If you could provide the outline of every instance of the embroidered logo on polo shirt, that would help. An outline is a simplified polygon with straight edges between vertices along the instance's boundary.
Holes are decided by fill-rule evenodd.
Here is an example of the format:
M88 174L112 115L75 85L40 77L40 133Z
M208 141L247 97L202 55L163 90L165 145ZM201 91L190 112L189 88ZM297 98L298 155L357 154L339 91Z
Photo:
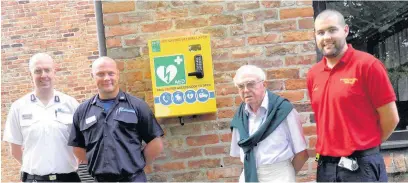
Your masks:
M135 110L127 108L121 107L120 107L116 110L116 114L118 114L122 112L126 112L135 114Z
M350 84L352 85L357 81L359 80L356 78L343 78L339 80L341 81L345 84Z

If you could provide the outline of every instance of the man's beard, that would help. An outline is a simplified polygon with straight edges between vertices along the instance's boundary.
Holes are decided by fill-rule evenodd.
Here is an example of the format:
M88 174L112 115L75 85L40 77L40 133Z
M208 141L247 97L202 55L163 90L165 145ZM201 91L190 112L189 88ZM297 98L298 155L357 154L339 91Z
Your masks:
M341 42L338 44L337 45L335 41L333 44L334 46L335 47L331 49L334 50L329 52L331 53L327 53L324 48L323 46L321 50L320 51L322 52L323 56L327 57L328 58L334 58L338 56L341 52L344 46L345 42Z

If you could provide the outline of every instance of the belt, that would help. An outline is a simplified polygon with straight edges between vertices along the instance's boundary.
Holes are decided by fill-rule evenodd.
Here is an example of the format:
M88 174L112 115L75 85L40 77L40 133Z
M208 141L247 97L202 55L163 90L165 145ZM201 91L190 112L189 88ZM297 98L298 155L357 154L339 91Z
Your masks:
M370 148L370 149L354 151L351 155L350 155L346 157L353 158L359 158L367 156L381 152L379 146L375 146L377 147ZM319 160L326 162L330 162L337 163L340 161L341 157L326 156L320 155Z
M143 170L142 170L132 174L127 173L125 174L113 174L109 173L99 174L94 176L95 180L99 182L146 182L146 180L142 180L143 178L145 179L146 177L146 176Z
M72 176L77 174L78 173L74 172L63 174L57 174L39 175L32 175L25 172L23 173L26 178L26 180L32 180L49 181L59 180L61 179L68 178L72 177Z
M127 178L132 176L132 174L119 175L117 174L112 174L106 173L108 174L103 174L95 175L94 178L99 182L115 182L120 181L124 179L128 179Z

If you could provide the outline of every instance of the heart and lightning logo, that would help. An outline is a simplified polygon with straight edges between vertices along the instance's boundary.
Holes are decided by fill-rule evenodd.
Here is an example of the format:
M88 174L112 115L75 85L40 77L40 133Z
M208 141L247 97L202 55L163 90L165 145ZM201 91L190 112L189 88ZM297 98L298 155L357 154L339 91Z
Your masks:
M175 77L177 73L177 67L173 65L170 65L166 67L164 66L159 66L156 71L158 78L165 82L167 84L169 84Z
M156 76L156 86L159 87L169 86L180 85L184 85L186 82L185 66L184 61L184 56L182 55L171 55L173 56L155 57L154 60L154 64Z

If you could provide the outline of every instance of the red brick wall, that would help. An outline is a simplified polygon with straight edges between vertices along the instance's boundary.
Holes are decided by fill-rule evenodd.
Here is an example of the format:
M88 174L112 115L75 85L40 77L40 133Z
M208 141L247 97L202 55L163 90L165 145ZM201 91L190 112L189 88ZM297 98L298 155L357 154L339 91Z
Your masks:
M316 60L313 32L313 9L310 1L293 1L289 2L269 1L260 2L256 1L243 2L225 1L172 1L152 2L129 1L125 2L103 2L104 20L107 41L108 55L123 63L124 70L121 76L130 76L121 83L127 90L136 95L144 98L152 105L151 83L147 43L149 39L209 33L211 35L218 113L203 115L196 118L186 117L184 121L185 125L181 126L176 118L160 120L165 132L165 149L161 157L146 169L149 174L149 180L154 181L236 181L241 172L242 165L239 159L229 157L230 136L229 123L240 101L237 91L232 82L232 78L235 72L243 64L253 64L262 67L267 73L267 81L270 89L292 101L301 115L310 153L314 156L315 126L311 121L311 110L306 92L306 86L305 77L308 70ZM313 180L316 164L311 159L306 164L298 177L300 181L306 181Z
M91 60L96 59L98 54L95 17L93 1L52 1L48 2L32 1L1 1L1 10L2 14L1 29L2 38L1 47L1 67L2 71L1 84L2 93L1 102L2 121L1 126L3 131L6 118L11 103L32 90L31 80L29 76L28 65L29 58L34 54L40 52L45 52L51 55L54 59L57 65L57 76L56 89L66 93L74 97L80 101L89 97L96 92L92 84L90 74L90 66ZM19 171L20 167L16 162L9 154L9 147L6 143L2 143L1 150L2 151L1 178L1 182L19 181Z

